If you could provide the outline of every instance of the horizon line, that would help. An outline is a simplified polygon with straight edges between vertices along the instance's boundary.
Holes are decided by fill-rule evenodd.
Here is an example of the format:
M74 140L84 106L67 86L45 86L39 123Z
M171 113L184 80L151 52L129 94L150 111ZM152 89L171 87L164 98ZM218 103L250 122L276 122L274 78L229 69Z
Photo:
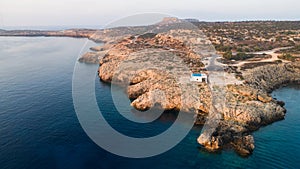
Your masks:
M241 20L243 19L231 20L200 20L196 18L180 18L178 19L185 20L194 20L201 23L201 22L214 23L220 23L225 22L223 23L229 22L233 22L231 23L238 22L300 22L300 19L249 19ZM101 25L85 24L60 25L58 24L56 25L0 25L0 30L2 26L3 27L72 27L77 28L73 26L77 26L81 27L85 26L89 26L96 27L96 26L103 27L105 26L105 24Z

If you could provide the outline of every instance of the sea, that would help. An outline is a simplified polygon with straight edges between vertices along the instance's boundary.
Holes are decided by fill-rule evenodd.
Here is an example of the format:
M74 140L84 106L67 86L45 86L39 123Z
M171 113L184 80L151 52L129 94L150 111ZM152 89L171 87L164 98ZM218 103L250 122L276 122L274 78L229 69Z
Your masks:
M173 148L156 156L145 158L131 158L115 155L98 146L84 131L80 124L74 108L72 96L72 79L75 65L80 64L85 70L95 70L95 93L98 104L107 121L118 130L133 137L140 137L156 135L168 128L176 118L169 114L144 127L142 123L140 129L134 124L123 122L124 117L119 115L112 98L111 85L101 82L97 77L98 64L77 63L78 57L88 50L90 46L101 45L83 38L53 37L0 37L0 169L141 169L186 169L219 168L223 169L230 168L260 168L264 169L273 168L300 168L300 146L299 142L300 138L300 87L295 85L286 86L276 90L272 93L273 97L286 103L287 114L285 119L262 128L253 133L256 147L252 155L246 158L238 155L232 150L224 150L220 152L210 153L201 149L196 140L201 132L202 126L194 126L185 138ZM125 92L119 92L116 97L124 98Z

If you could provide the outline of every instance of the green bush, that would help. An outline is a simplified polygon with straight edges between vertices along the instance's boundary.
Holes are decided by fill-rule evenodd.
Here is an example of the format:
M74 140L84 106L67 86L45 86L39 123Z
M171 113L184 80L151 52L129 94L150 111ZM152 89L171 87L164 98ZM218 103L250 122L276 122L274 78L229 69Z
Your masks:
M233 55L231 51L228 51L223 54L223 58L229 60L233 59Z
M285 53L279 56L278 57L278 58L290 61L295 61L295 57L292 55L288 53Z
M231 51L228 51L223 54L223 58L229 60L245 60L249 58L252 58L253 56L254 55L243 53L245 52L240 52L235 55L233 55Z

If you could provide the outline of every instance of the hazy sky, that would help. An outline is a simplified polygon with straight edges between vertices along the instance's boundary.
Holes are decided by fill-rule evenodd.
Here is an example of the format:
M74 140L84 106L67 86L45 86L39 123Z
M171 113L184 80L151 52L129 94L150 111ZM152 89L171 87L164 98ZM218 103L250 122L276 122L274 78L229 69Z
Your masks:
M223 20L271 20L300 20L300 0L179 0L123 0L0 0L0 26L22 26L71 25L104 25L114 20L127 16L140 13L147 13L151 12L158 13L163 13L176 16L180 18L196 18L200 20L210 21Z

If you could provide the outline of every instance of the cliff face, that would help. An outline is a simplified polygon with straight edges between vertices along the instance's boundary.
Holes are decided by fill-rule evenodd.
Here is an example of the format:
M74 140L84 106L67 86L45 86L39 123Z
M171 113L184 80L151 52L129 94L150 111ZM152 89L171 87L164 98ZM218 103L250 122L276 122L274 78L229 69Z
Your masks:
M221 149L224 147L231 147L235 148L237 152L241 155L246 156L252 153L254 147L254 139L250 132L257 130L262 126L267 125L276 121L284 119L285 114L285 110L279 102L270 97L265 91L258 90L246 85L227 85L225 90L226 92L224 99L225 104L223 106L220 111L222 117L217 126L218 126L213 132L212 134L203 132L198 139L198 142L209 150L214 151Z
M300 62L295 62L293 63L286 63L270 64L249 69L243 72L243 77L247 81L242 85L227 85L226 100L222 113L223 119L220 126L214 133L212 137L208 138L203 135L199 137L198 141L210 149L217 149L225 145L229 142L234 147L243 155L250 154L254 147L253 140L249 138L251 137L250 132L258 129L262 126L270 124L276 121L284 119L286 110L283 108L284 102L273 99L269 94L271 92L275 89L287 83L298 83L300 79ZM244 139L245 136L249 139Z
M268 93L281 86L288 83L297 83L300 79L300 62L295 62L293 63L283 63L266 65L254 68L243 72L244 79L247 79L243 85L228 85L227 87L226 100L222 115L223 115L223 119L218 127L210 138L205 137L205 133L199 137L198 142L202 144L209 149L216 150L229 143L242 155L246 155L250 154L254 147L254 138L248 133L258 129L262 126L267 125L276 121L284 119L286 110L283 108L284 104L282 101L278 101L270 97Z
M293 63L285 63L269 65L263 66L249 70L243 73L245 78L246 80L247 78L246 84L254 88L270 92L276 88L279 87L284 84L288 83L299 82L300 80L300 64L299 62L295 62Z

